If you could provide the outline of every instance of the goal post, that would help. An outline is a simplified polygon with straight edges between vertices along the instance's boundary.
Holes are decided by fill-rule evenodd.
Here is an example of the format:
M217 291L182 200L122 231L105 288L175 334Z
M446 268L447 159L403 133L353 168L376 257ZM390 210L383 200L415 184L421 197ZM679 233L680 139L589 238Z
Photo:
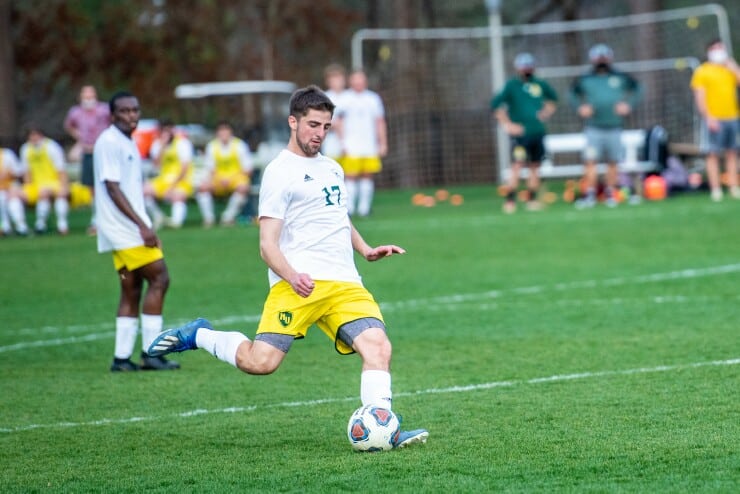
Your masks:
M373 88L379 92L385 103L389 129L389 149L379 181L383 186L412 187L462 183L481 183L501 180L505 174L499 165L495 126L489 110L492 89L491 29L487 26L467 28L385 29L364 29L355 33L352 43L352 65L366 69ZM720 38L731 47L729 22L724 8L713 3L701 6L607 18L500 26L507 78L513 73L512 61L516 53L526 51L533 53L538 63L537 73L555 87L560 97L558 110L549 124L550 133L578 133L583 125L567 103L567 93L573 78L588 70L587 51L595 43L606 43L614 49L616 68L631 74L643 84L645 91L643 101L628 120L626 127L645 129L658 124L667 129L673 141L697 144L698 123L689 86L692 70L697 66L709 39Z

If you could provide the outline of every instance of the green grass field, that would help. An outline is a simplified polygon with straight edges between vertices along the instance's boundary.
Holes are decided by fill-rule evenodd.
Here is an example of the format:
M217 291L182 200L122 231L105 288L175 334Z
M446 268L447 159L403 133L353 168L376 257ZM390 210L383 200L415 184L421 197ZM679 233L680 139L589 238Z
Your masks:
M394 406L408 428L427 427L431 433L427 445L379 454L354 454L345 437L347 418L359 404L359 358L337 356L330 341L316 328L295 345L278 373L264 377L246 376L202 351L178 355L182 370L166 373L112 374L113 324L119 289L109 256L95 253L95 240L82 234L88 212L74 212L72 235L0 239L2 326L0 330L0 492L740 492L740 346L738 312L740 301L740 202L711 203L706 194L682 196L662 202L578 211L560 201L545 211L504 216L490 186L453 189L466 195L463 206L411 207L411 191L379 192L373 218L355 222L370 244L398 243L409 253L377 263L358 262L364 281L382 306L394 346ZM266 270L258 255L256 226L202 231L195 221L182 230L161 232L172 280L164 314L167 327L203 315L225 330L240 330L252 337L267 289Z

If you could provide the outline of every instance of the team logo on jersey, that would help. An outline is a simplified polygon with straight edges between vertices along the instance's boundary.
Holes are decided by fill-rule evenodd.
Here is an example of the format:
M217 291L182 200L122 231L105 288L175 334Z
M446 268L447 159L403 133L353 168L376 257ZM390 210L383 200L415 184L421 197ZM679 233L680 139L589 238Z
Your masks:
M609 76L608 82L609 86L613 88L617 88L621 86L621 81L619 77L615 76L611 76L610 78Z
M305 174L304 178L304 182L307 182L315 180L310 176L307 174Z
M283 327L287 327L292 321L293 316L292 312L288 311L281 311L278 315L278 319L281 324Z
M535 98L537 98L541 97L542 93L542 88L539 84L535 83L528 83L524 85L524 90L531 96Z

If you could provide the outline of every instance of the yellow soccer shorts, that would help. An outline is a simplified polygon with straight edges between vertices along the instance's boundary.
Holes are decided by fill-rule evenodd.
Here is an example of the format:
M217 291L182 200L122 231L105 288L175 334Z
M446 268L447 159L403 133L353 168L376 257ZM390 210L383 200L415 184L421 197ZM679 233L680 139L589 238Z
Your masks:
M225 196L234 192L237 188L249 186L250 182L249 177L244 173L238 172L218 173L214 173L214 174L211 184L213 196Z
M149 247L144 245L121 250L113 251L113 261L116 272L125 267L129 271L133 271L139 268L147 265L164 258L163 251L157 247Z
M60 181L48 181L46 182L32 182L24 184L22 187L23 194L28 204L33 205L37 202L43 190L55 197L61 193L62 189L62 185Z
M160 175L150 180L149 184L150 184L156 198L162 200L170 189L176 178L177 177L165 176ZM187 176L176 183L173 190L178 191L188 197L192 196L193 192L193 186L187 175Z
M374 174L379 173L382 169L382 163L379 157L375 156L369 157L362 157L346 155L341 159L340 163L346 175L353 176L353 175L370 174Z
M296 294L287 282L281 280L271 288L264 307L257 333L273 333L293 336L295 339L304 338L311 325L315 323L335 344L336 351L344 355L355 353L352 348L336 337L341 325L365 318L373 318L383 321L379 306L366 288L359 283L327 281L315 281L315 287L310 297L304 298Z

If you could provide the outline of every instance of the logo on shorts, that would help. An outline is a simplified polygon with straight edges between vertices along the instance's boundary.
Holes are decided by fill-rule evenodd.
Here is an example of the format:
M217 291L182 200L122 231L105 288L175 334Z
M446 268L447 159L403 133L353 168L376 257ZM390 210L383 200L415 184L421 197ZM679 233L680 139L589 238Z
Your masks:
M281 324L283 327L287 327L292 321L293 316L292 312L288 311L281 311L278 315L278 319Z

